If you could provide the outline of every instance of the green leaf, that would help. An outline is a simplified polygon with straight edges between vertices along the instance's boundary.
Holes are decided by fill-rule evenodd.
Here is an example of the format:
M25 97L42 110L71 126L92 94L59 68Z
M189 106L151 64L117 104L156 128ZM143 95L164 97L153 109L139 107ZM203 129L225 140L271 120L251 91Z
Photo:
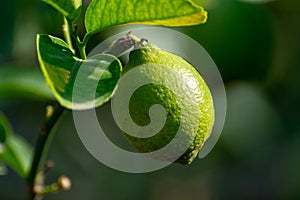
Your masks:
M42 0L52 6L57 10L70 21L73 22L80 16L82 8L82 0Z
M3 163L7 164L23 177L26 177L30 169L31 160L32 156L32 147L20 136L16 134L13 134L9 124L6 118L0 112L0 132L1 136L0 147L0 168L2 168L2 171L5 170Z
M54 97L51 91L48 87L40 70L38 67L20 67L13 65L0 66L0 99L9 98L27 98L41 100L53 100Z
M8 121L0 111L0 145L4 143L6 140L8 136L11 131L10 125Z
M0 150L0 161L2 161L9 165L12 169L13 169L21 176L25 178L29 172L31 164L32 158L33 153L32 148L22 137L16 134L12 134L7 138L6 143L1 145Z
M195 3L191 0L117 0L92 0L87 9L85 19L85 24L88 34L92 34L99 31L116 25L131 24L163 25L164 26L190 26L205 23L207 18L207 12L200 6Z
M76 109L80 110L99 106L110 99L114 92L118 81L121 75L121 63L117 58L111 55L103 54L99 54L85 60L77 58L68 47L66 43L60 39L47 35L37 35L37 49L39 62L44 75L48 84L55 96L62 106L71 109Z

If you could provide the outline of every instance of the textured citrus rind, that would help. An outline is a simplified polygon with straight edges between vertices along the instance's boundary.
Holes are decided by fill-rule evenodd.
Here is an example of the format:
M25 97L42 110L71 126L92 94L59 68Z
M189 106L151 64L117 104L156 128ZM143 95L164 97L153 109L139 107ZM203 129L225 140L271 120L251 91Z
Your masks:
M139 76L146 79L153 80L154 83L161 82L161 84L149 84L142 86L134 92L130 100L129 111L133 121L138 125L145 126L150 123L149 112L149 108L154 104L158 104L163 106L167 114L167 120L162 130L154 136L147 138L140 138L131 136L130 133L124 133L129 142L140 152L146 153L155 151L167 145L174 137L177 133L179 126L188 137L189 146L186 150L184 154L179 157L176 162L184 164L190 164L194 159L206 140L211 134L214 122L214 109L212 96L208 87L203 79L195 68L185 60L179 56L167 51L162 50L152 44L148 44L131 52L129 61L125 68L124 74L128 72L133 68L146 64L150 66L139 70ZM157 159L168 160L171 156L170 155L165 157L163 155ZM185 109L185 115L182 115L182 109ZM174 156L176 156L176 149L174 149Z

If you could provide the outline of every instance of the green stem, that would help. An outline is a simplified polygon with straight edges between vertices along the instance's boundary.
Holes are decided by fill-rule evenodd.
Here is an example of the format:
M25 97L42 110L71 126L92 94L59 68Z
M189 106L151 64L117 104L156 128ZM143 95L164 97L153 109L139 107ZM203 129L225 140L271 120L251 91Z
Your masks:
M86 33L83 39L82 44L85 48L87 44L87 43L91 37L91 34Z
M30 171L27 177L27 181L29 186L29 199L34 200L38 198L38 195L35 190L35 186L38 179L39 171L41 165L44 161L46 156L47 155L51 140L51 135L53 135L55 126L63 112L64 112L65 108L59 105L55 107L53 113L49 116L46 117L46 121L44 126L42 130L40 131L34 151L34 156L32 162ZM64 20L63 31L65 39L69 46L74 53L71 36L73 36L82 59L86 59L85 49L89 36L84 38L84 42L81 42L79 37L75 31L71 30L72 24L65 17ZM50 187L46 187L44 193L52 192L57 190L57 185L51 185Z
M58 192L60 188L57 183L54 183L48 186L44 186L44 187L39 195L44 195L52 193Z
M75 52L73 48L71 37L70 32L71 34L70 28L72 28L72 23L71 25L65 17L64 17L63 32L65 39L69 46L69 47L73 52L73 53Z
M38 171L44 156L46 156L48 150L47 146L49 146L50 145L46 145L51 132L53 132L54 125L55 125L65 109L59 105L55 108L53 113L51 116L46 122L43 128L44 129L40 131L34 152L34 155L33 160L31 165L31 169L28 176L27 180L29 185L29 198L31 199L35 199L36 197L36 193L34 192L34 188L37 175L38 175Z
M64 16L64 20L63 31L65 39L73 53L75 53L75 51L72 44L71 36L73 37L76 43L77 49L78 47L79 54L82 59L86 59L86 50L85 52L86 45L90 37L89 34L86 34L82 43L76 31L73 30L72 25L73 27L72 23L70 23ZM72 29L70 29L71 27Z
M90 34L85 34L84 39L83 37L83 41L81 41L77 33L78 32L73 32L73 34L72 35L75 41L79 51L79 53L82 59L86 59L86 47L87 43L91 36Z
M86 49L85 51L86 47L86 44L83 44L80 40L79 35L78 37L77 32L74 37L75 40L79 51L80 56L82 59L86 59Z

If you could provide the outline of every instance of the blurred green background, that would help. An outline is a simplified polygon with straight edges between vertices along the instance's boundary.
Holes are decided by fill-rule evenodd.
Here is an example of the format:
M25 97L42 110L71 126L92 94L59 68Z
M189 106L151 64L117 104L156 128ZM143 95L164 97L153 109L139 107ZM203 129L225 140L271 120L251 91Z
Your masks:
M78 138L74 126L71 113L67 112L59 126L51 147L48 158L55 161L56 167L47 174L47 183L53 183L63 173L71 178L73 185L71 190L48 196L44 199L154 199L170 200L195 199L207 200L214 199L300 199L300 123L300 77L300 0L280 0L268 2L258 1L254 3L235 0L214 1L204 2L209 13L209 20L205 25L176 28L199 42L209 53L219 68L225 83L228 104L226 122L219 141L211 153L203 159L196 159L192 166L171 165L159 171L143 174L128 174L111 169L101 164L88 153ZM48 33L62 38L61 24L63 20L58 12L39 0L12 0L0 2L0 110L7 116L16 132L24 136L30 143L35 144L38 129L43 122L46 104L51 103L51 94L43 91L48 90L38 66L35 48L35 37L37 33ZM9 169L8 174L0 177L0 200L25 199L27 189L24 181ZM94 41L100 41L103 35L109 34L109 30L94 37ZM82 22L78 21L79 29L82 33ZM93 48L93 41L88 48Z

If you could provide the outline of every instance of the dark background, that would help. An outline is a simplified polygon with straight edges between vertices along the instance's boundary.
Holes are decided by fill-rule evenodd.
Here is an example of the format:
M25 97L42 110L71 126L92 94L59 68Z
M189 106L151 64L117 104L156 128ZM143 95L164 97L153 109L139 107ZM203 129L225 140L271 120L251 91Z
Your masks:
M56 167L47 175L47 183L54 182L59 175L64 174L71 178L73 185L72 190L48 196L44 199L161 199L165 200L198 199L204 200L217 199L300 199L300 108L299 104L300 100L300 0L279 0L270 2L248 3L240 1L226 0L222 1L212 1L206 6L209 13L209 19L206 24L198 26L175 28L197 40L207 50L218 66L224 80L227 94L227 116L223 131L217 144L207 157L197 160L190 166L174 164L158 171L144 174L128 174L111 169L98 162L87 152L77 136L70 111L66 113L58 128L48 158L56 162ZM0 69L5 67L38 68L35 47L35 37L37 33L51 34L62 38L61 26L62 18L54 9L38 0L11 0L0 2ZM14 97L4 95L0 100L0 109L10 120L15 131L25 137L30 143L34 144L39 127L43 123L45 106L50 102L32 96ZM0 177L0 200L26 199L26 184L10 169L7 175ZM110 31L105 31L92 39L98 43ZM82 32L82 22L78 21L79 27ZM89 50L94 46L90 43Z

